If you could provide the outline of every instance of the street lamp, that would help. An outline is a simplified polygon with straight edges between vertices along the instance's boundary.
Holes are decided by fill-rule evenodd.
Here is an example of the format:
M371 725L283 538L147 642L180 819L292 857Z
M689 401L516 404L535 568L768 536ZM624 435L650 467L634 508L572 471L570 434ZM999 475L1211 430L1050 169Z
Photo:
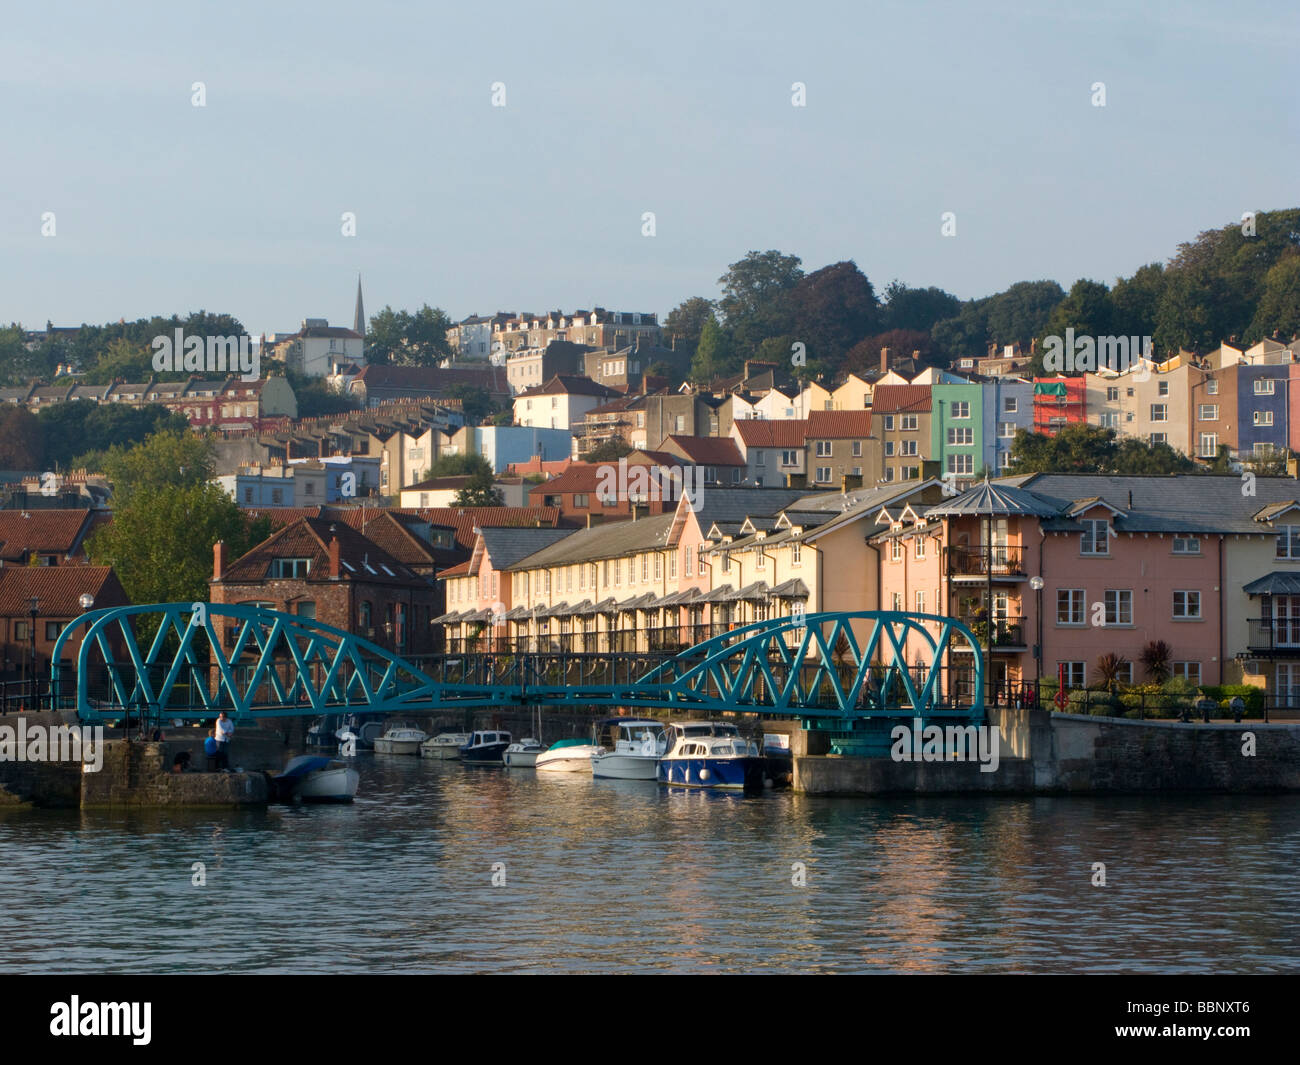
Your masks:
M39 598L34 596L29 599L30 626L29 631L30 653L29 682L30 686L29 706L32 711L36 709L35 699L36 695L35 667L36 661L36 624L39 608Z
M1035 698L1037 698L1038 689L1041 678L1042 662L1043 619L1042 612L1042 595L1045 582L1042 577L1036 575L1030 578L1029 584L1036 594L1036 617L1037 639L1034 648L1034 655L1036 668L1035 683Z

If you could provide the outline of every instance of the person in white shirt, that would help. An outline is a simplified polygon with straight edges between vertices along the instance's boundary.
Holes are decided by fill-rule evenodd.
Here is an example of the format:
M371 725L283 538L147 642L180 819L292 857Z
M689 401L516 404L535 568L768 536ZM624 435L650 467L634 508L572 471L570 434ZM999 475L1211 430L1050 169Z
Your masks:
M229 764L228 754L235 727L233 721L229 718L224 710L219 715L215 727L218 753L217 758L217 768L222 769L229 769Z

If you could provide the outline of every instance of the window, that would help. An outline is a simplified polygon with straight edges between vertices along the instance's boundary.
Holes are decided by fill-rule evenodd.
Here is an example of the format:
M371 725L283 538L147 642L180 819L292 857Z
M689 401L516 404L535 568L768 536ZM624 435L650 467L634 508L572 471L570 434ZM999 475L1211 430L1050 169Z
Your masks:
M893 457L895 454L895 442L892 440L888 440L884 442L884 457Z
M1208 395L1217 395L1219 391L1217 379L1211 379L1206 380L1206 390Z
M1132 608L1132 591L1109 589L1105 591L1104 602L1104 624L1108 626L1113 625L1132 625L1133 621Z
M1198 555L1201 553L1201 546L1199 537L1183 537L1175 536L1173 539L1173 554Z
M587 584L587 572L588 568L585 564L578 567L578 587L579 591L585 591Z
M901 415L901 431L917 431L919 423L918 416L914 414L910 415Z
M1253 424L1256 426L1273 426L1273 411L1253 411Z
M1173 595L1173 619L1178 620L1192 620L1201 618L1201 593L1197 591L1174 590Z
M919 478L920 472L920 467L916 466L902 466L900 469L901 475L901 479L908 480Z
M360 627L363 632L369 632L372 626L372 605L370 601L363 601L360 605L359 617ZM467 588L464 598L468 598L468 590Z
M1276 552L1276 558L1281 559L1295 560L1300 559L1300 525L1292 525L1279 528Z
M1083 625L1085 621L1085 589L1058 589L1057 594L1057 625Z
M1109 542L1110 528L1108 520L1084 520L1082 523L1084 527L1081 544L1081 553L1087 555L1109 555Z
M1106 402L1118 402L1119 398L1119 388L1114 386L1106 388Z
M819 483L829 483L831 480L831 467L816 467L815 480Z
M884 431L893 431L895 422L893 415L884 415Z
M921 614L925 613L926 601L925 591L921 590L917 590L915 594L916 602L916 612Z
M885 472L884 481L887 483L893 482L896 478L896 472L893 466L885 468Z
M689 548L684 548L682 552L683 560L683 575L686 577L693 577L693 555ZM728 567L729 557L724 555L724 572Z
M1017 427L1016 423L1012 422L1004 422L999 424L998 435L1000 439L1012 439L1016 436Z
M23 641L29 639L29 623L24 621L16 621L13 626L14 638L17 641Z
M891 609L896 612L903 612L903 597L901 592L892 592Z
M1006 397L1004 400L1004 405L1003 407L1004 413L1016 413L1018 410L1018 397Z
M1149 436L1149 444L1153 446L1159 444L1167 444L1167 433L1151 433Z
M766 452L760 448L756 453L756 467L766 467Z
M781 465L784 467L796 467L798 464L798 452L791 450L783 450L781 454Z
M831 441L816 441L816 457L830 457L832 453Z
M47 621L45 624L45 639L48 641L53 641L57 639L64 627L66 627L66 623L57 621Z
M1164 397L1169 395L1169 381L1160 381L1158 384L1158 395Z
M1217 404L1200 404L1198 407L1198 419L1204 421L1218 421L1219 409Z
M954 419L968 419L970 416L970 405L968 401L953 401L951 404L951 417Z
M964 446L973 444L973 428L969 427L951 428L947 428L947 444L950 446Z
M851 445L851 457L861 457L862 453L862 442L860 441L853 441Z
M1218 439L1216 433L1200 433L1198 439L1198 456L1204 458L1215 458L1218 453Z
M756 551L756 570L766 570L766 556L760 545Z
M914 557L919 560L924 560L926 557L925 536L917 536L914 541Z
M1062 670L1064 682L1067 688L1081 688L1085 686L1086 680L1086 661L1066 661L1058 663Z
M1150 420L1153 422L1163 422L1167 421L1167 404L1150 404Z
M900 454L903 456L914 456L918 455L918 441L914 439L904 440L900 442L901 446Z
M653 576L654 580L658 581L662 579L663 563L663 556L657 552L654 557Z
M801 565L801 543L796 541L791 544L791 566L797 566Z
M1275 383L1273 379L1258 379L1253 382L1253 392L1257 395L1270 395L1274 394L1275 388Z
M947 473L958 475L973 475L974 455L966 454L953 454L947 456Z
M902 541L898 538L894 538L891 542L891 562L901 562L904 555Z
M1172 676L1185 678L1195 686L1199 686L1201 682L1201 663L1197 661L1174 661L1172 665Z
M302 600L297 603L295 607L295 613L300 617L315 620L317 615L316 613L317 605L315 601L311 600Z
M668 575L669 579L675 579L677 576L677 555L675 551L668 555Z
M1099 425L1105 428L1117 429L1119 424L1117 412L1102 412L1099 417Z
M297 579L304 578L310 573L311 559L305 558L277 558L272 561L269 576L274 579Z

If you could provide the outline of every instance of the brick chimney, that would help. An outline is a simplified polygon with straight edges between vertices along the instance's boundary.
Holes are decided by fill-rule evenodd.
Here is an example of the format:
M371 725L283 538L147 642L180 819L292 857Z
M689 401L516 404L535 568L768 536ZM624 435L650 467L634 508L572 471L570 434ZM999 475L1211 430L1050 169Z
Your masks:
M882 346L880 360L880 369L882 374L888 373L889 369L890 348Z
M213 580L221 580L223 576L227 560L227 549L224 540L218 540L213 546L214 561L213 572Z
M330 579L335 580L339 579L341 573L340 552L340 546L337 535L333 535L329 543L329 573Z

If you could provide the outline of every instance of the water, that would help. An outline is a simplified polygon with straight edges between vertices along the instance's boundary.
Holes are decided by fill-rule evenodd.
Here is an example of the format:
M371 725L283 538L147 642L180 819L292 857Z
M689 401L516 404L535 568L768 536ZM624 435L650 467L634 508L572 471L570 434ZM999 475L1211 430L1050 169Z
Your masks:
M814 799L785 792L748 797L436 762L363 754L360 798L344 807L279 807L242 811L12 811L0 814L0 882L9 920L0 947L0 972L589 972L656 971L1087 972L1300 971L1300 933L1290 915L1300 909L1300 797ZM1105 862L1107 887L1092 887L1094 862ZM194 861L206 865L206 886L192 885ZM791 884L797 862L806 864L806 887ZM504 863L505 885L491 886L497 862Z

